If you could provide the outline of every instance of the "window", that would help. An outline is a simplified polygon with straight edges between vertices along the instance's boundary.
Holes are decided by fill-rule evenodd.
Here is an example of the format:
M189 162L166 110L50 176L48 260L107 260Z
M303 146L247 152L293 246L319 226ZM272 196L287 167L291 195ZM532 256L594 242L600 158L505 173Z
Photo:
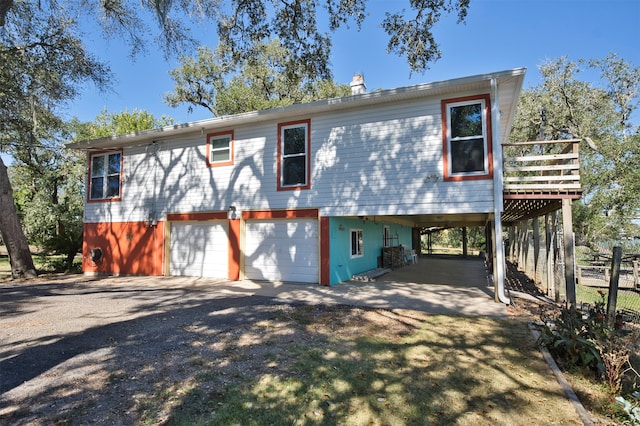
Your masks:
M119 200L121 197L121 182L122 152L109 152L105 153L94 154L90 156L90 163L89 200Z
M309 189L310 185L309 175L310 163L310 120L305 120L301 121L278 124L278 160L277 164L278 172L278 190Z
M389 226L383 226L383 247L390 247L391 243L391 237L390 230Z
M363 255L363 230L359 229L352 229L350 232L351 236L350 251L351 255L350 256L351 258L362 257Z
M491 134L490 117L488 111L490 100L488 94L483 96L448 100L442 101L443 125L443 139L445 180L482 179L492 178L491 155Z
M233 160L234 156L233 152L234 138L234 133L231 131L224 132L212 133L207 135L207 165L211 167L229 165L233 164Z

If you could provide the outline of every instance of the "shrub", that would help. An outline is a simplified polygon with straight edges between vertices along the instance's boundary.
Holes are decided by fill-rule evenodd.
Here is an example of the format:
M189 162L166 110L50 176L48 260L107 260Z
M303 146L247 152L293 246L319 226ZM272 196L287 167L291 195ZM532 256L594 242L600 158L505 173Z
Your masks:
M586 312L573 307L564 306L558 313L554 314L545 313L541 314L543 325L539 343L548 348L556 358L561 360L572 366L587 368L604 373L604 366L599 348L600 344L608 338L611 332L607 324L604 302L603 300L588 308Z
M539 343L549 349L557 360L564 362L567 366L585 369L595 372L598 377L606 377L612 394L618 393L622 390L624 378L628 376L631 390L635 389L638 376L631 360L637 356L638 333L622 330L620 322L616 322L615 328L610 327L607 322L606 311L603 292L599 292L601 300L592 305L585 311L572 307L565 306L554 313L542 312L541 317L543 324Z

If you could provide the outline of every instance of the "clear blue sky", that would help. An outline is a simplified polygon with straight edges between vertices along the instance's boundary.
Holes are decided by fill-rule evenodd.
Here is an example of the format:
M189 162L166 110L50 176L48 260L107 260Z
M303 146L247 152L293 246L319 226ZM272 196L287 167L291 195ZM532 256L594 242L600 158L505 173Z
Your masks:
M423 74L411 75L405 59L386 53L387 36L379 26L385 12L408 8L408 0L370 0L369 15L360 33L354 29L342 29L333 36L332 68L336 82L348 84L355 72L363 73L369 90L392 88L521 67L527 67L525 89L540 82L537 67L547 60L565 56L571 60L596 58L602 59L612 52L636 66L640 66L640 0L472 0L466 22L458 25L455 15L444 15L434 33L442 51L442 58ZM146 110L157 117L168 115L178 123L183 123L212 117L203 107L194 107L193 113L188 113L187 106L172 109L163 103L163 96L174 87L167 71L178 66L177 60L167 63L157 46L152 46L149 53L132 62L127 47L115 40L105 42L98 33L90 35L89 48L100 59L109 63L115 76L111 92L101 93L92 87L87 87L80 98L70 104L66 115L90 122L105 108L112 113L136 109ZM213 31L205 37L206 29L200 26L195 34L202 37L203 44L214 45L216 36ZM598 76L583 77L592 81Z

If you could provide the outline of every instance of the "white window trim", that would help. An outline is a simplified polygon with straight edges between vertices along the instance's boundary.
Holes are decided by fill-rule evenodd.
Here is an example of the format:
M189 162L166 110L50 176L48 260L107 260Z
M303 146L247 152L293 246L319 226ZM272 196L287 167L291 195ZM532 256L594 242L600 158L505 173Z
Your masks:
M310 187L310 133L310 120L295 121L297 122L283 123L279 123L279 156L278 161L279 163L278 190L309 189ZM287 129L304 128L305 134L305 152L285 155L284 150L285 141L284 134ZM287 184L284 183L284 176L285 172L284 163L287 158L303 157L305 170L303 183Z
M223 132L211 133L207 135L207 162L208 166L218 166L229 165L233 164L234 160L234 131L225 131ZM221 160L213 161L213 152L217 152L228 151L229 153L229 158L226 160ZM212 140L218 140L221 139L227 139L228 143L226 148L213 148Z
M350 248L350 258L359 258L364 256L364 233L362 229L350 229L349 238L350 244L349 242ZM353 241L354 243L353 234L356 233L360 235L359 249L359 253L354 254L354 250ZM357 240L358 235L356 235Z
M486 100L482 97L461 101L445 102L446 110L446 139L448 156L446 165L448 178L483 176L490 176L489 153L487 119L488 121ZM451 135L451 118L450 113L452 107L456 107L469 105L480 104L482 117L482 130L484 166L482 171L460 172L453 172L452 142L470 139L477 139L480 135L461 138L453 139Z
M103 201L120 200L122 195L122 169L123 155L122 151L108 151L110 152L105 152L93 154L90 157L89 172L89 190L87 196L89 201L93 202L96 201ZM120 161L119 172L117 173L118 179L118 194L114 196L107 196L109 177L117 175L114 173L110 174L108 173L109 161L109 157L116 154L120 154ZM93 179L97 177L103 177L102 188L102 197L94 198L92 197L93 187ZM93 164L96 158L103 157L104 159L104 173L100 176L93 176Z

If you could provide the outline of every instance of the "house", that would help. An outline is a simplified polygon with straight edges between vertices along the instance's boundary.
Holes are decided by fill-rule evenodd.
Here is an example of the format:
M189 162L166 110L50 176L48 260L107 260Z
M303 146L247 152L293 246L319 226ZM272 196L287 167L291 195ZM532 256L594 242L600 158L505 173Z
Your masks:
M434 225L487 226L494 241L502 241L501 213L503 208L502 160L501 144L506 144L526 70L515 69L394 89L366 92L361 76L353 80L351 96L223 117L108 138L72 143L68 147L87 151L88 171L84 223L83 272L96 274L179 275L213 277L232 280L250 279L335 284L383 264L383 247L402 248L405 253L420 249L420 228ZM490 255L496 265L504 265L503 244L493 244ZM504 267L496 267L494 275L497 292L503 298Z

